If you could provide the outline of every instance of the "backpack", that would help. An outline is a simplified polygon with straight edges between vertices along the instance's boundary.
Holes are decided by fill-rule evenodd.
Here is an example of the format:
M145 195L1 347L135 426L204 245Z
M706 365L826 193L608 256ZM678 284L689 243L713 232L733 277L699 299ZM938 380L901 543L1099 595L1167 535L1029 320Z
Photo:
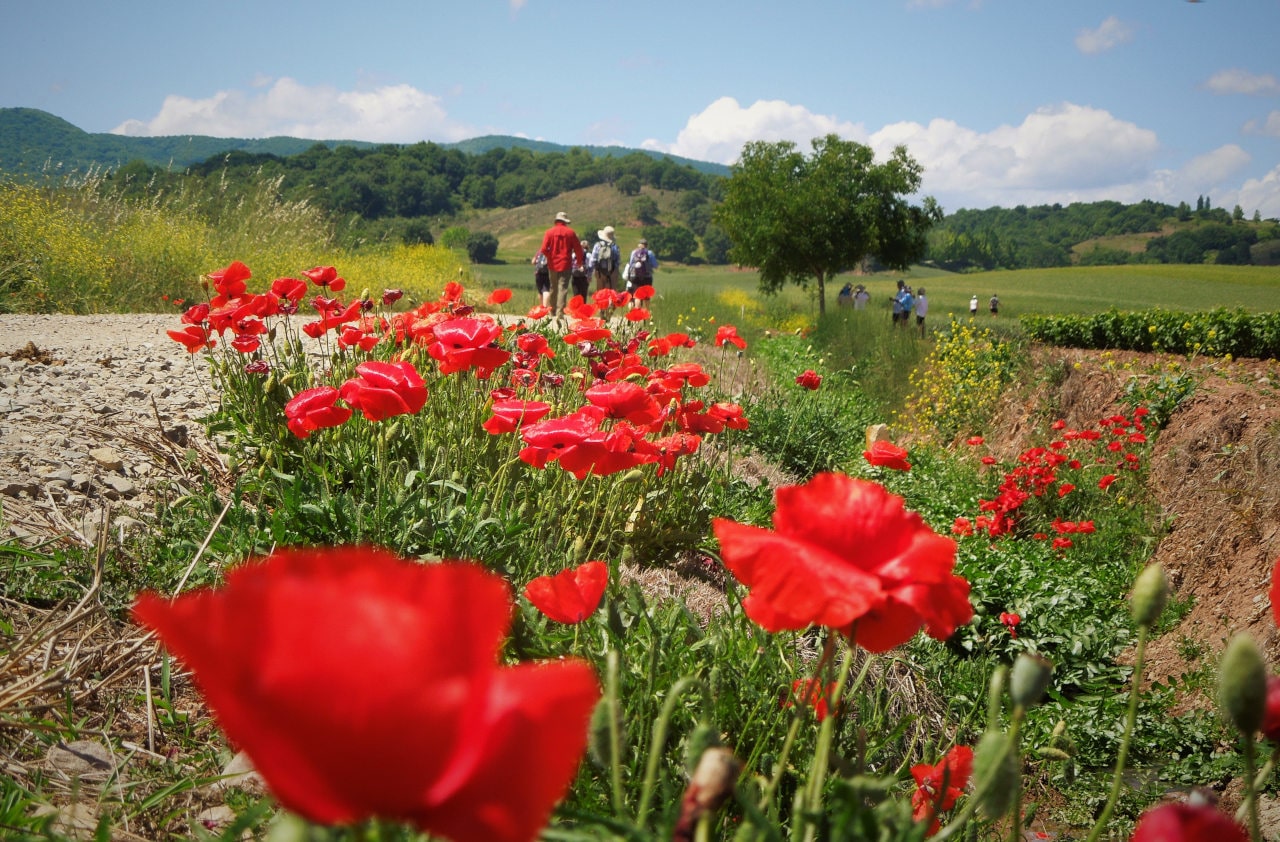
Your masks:
M598 254L595 259L595 267L596 271L606 274L612 274L616 267L617 262L614 247L606 241L601 240L596 250Z
M632 280L642 281L651 278L651 268L649 264L649 253L647 249L643 247L639 247L635 252L631 275Z

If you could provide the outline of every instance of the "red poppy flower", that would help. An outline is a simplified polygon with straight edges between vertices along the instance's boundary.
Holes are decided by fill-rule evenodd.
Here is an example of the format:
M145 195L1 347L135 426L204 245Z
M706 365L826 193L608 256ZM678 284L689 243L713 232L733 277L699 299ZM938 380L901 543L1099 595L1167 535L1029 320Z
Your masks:
M908 453L906 449L896 446L890 442L881 440L872 443L869 450L863 452L864 457L868 463L874 466L904 471L909 470L911 466L906 460Z
M492 416L481 425L490 435L495 435L514 432L526 423L536 423L550 412L552 406L545 402L514 399L495 400L492 406Z
M818 722L824 721L831 712L827 700L834 694L835 686L834 682L823 685L821 681L813 678L800 678L792 682L790 695L783 701L783 708L789 708L797 705L810 708Z
M289 277L276 278L271 284L271 293L279 299L286 299L295 304L299 302L305 295L308 288L304 281Z
M1098 485L1099 489L1104 490L1110 487L1110 485L1116 481L1117 476L1113 474L1109 474L1099 478Z
M973 436L966 439L966 444L972 446L978 446L984 444L984 438L981 436Z
M198 324L192 324L180 330L168 330L166 335L185 346L189 353L194 354L205 348L212 348L217 344L207 329Z
M735 326L726 324L721 326L717 331L714 342L716 347L722 347L727 344L731 344L740 349L745 349L747 346L745 339L738 335L737 330Z
M981 461L983 465L991 466L996 464L997 460L992 456L988 456L981 457Z
M535 305L526 313L526 317L531 319L538 320L547 317L551 312L550 306L542 305Z
M812 370L806 370L796 377L795 382L804 388L810 390L817 390L820 386L822 381L822 377Z
M570 784L584 750L589 716L600 694L590 666L576 660L502 668L497 657L513 610L509 590L501 578L469 563L414 564L376 548L325 548L278 551L261 563L244 564L229 572L225 588L194 591L174 600L155 594L140 595L133 614L191 669L217 721L232 742L242 747L281 804L319 824L349 824L375 817L407 822L426 832L455 840L532 840Z
M1010 612L1002 612L999 616L1000 621L1006 628L1013 639L1017 639L1017 627L1021 621L1020 615Z
M650 311L644 308L637 307L628 311L625 316L626 320L633 322L643 321L649 319L651 316Z
M1076 486L1070 483L1063 483L1059 485L1057 493L1060 499L1075 490Z
M259 338L255 335L251 334L237 334L233 340L229 343L232 348L242 354L250 354L259 349L261 343Z
M395 362L368 361L356 366L357 376L346 381L340 388L341 398L354 408L360 410L369 421L380 421L392 416L404 414L417 414L425 404L428 394L423 380L410 362Z
M717 518L713 523L724 564L750 592L742 604L748 616L767 631L800 630L814 623L843 631L869 651L882 652L906 642L923 626L930 636L943 640L972 618L968 581L953 574L956 543L933 532L916 513L905 511L904 501L878 485L839 474L823 472L804 485L778 488L772 531Z
M439 362L440 373L445 375L473 369L483 379L488 377L493 370L507 362L511 356L510 352L493 344L502 336L503 328L494 322L470 318L456 318L434 325L433 332L435 341L428 346L428 353Z
M1280 627L1280 559L1277 559L1272 571L1272 584L1269 592L1269 596L1275 621L1278 627Z
M341 291L345 286L345 280L338 275L335 266L322 266L301 272L316 285L327 289L331 292Z
M251 277L251 271L245 264L239 261L235 261L223 269L208 273L207 278L218 293L213 306L217 307L243 295L246 291L245 281Z
M1064 550L1073 546L1073 542L1070 538L1062 537L1055 537L1052 542L1052 548L1056 550Z
M529 581L523 594L536 608L553 621L566 624L575 624L583 621L597 610L608 583L608 567L603 561L590 561L576 568L565 570L553 576L542 576Z
M610 417L625 419L635 424L644 425L652 424L662 418L662 409L643 387L630 381L597 383L586 390L584 397L592 404L605 409Z
M509 301L513 295L511 289L501 288L495 290L488 296L487 303L491 305L500 305Z
M180 322L189 325L202 325L207 319L211 308L208 303L199 303L186 310L180 317Z
M1265 711L1261 731L1264 737L1280 745L1280 676L1270 675L1267 679L1267 689Z
M544 420L521 429L521 438L529 445L520 451L519 458L534 467L541 468L577 447L583 445L591 434L597 431L605 415L604 411L594 406L587 406L567 416Z
M1248 835L1244 828L1222 813L1209 805L1176 802L1164 804L1149 810L1140 817L1130 842L1201 842L1208 839L1217 842L1247 842Z
M637 301L642 301L650 299L654 296L655 292L654 288L650 285L645 285L637 288L632 295Z
M554 359L555 353L550 347L546 338L539 333L527 332L519 335L516 339L517 347L526 354L539 355Z
M918 822L927 820L930 824L929 835L935 833L939 828L938 814L953 808L967 785L973 769L973 750L967 746L955 746L947 752L937 765L921 764L912 767L912 772L917 788L912 797L913 819Z
M388 288L383 291L381 298L383 306L390 306L402 298L404 294L402 290L397 288Z
M300 438L308 438L312 432L318 429L338 426L346 422L352 414L352 409L335 405L340 396L336 388L329 386L322 386L298 392L284 407L288 429Z

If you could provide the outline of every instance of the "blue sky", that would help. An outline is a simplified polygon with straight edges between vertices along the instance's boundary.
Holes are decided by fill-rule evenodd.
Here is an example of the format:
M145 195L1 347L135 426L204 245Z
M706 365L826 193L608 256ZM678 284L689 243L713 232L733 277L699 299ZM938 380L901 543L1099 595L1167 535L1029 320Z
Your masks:
M898 143L925 166L925 190L947 209L1096 200L1190 202L1205 194L1215 206L1280 218L1280 3L1275 0L1132 0L1122 3L1087 0L792 0L788 3L649 0L640 4L571 0L366 0L362 2L268 0L208 2L66 0L6 1L0 29L0 106L42 108L90 132L258 137L275 135L388 142L453 141L485 134L516 134L566 144L619 144L730 164L748 139L793 140L806 148L810 138L831 132L871 145L882 159Z

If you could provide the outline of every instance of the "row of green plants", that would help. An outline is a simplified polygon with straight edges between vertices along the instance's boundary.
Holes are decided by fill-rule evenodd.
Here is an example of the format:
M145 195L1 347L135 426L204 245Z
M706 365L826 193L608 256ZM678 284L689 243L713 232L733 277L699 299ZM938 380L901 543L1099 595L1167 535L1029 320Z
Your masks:
M1156 308L1136 311L1111 310L1094 315L1023 315L1020 322L1030 339L1055 345L1082 348L1164 352L1191 356L1242 357L1273 359L1280 355L1280 312L1251 313L1243 309L1220 308L1202 312L1168 311Z

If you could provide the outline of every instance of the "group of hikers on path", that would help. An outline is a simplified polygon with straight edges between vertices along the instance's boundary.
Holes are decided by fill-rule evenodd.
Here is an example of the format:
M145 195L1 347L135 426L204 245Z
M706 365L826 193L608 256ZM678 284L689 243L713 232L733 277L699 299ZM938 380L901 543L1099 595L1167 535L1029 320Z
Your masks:
M572 295L586 298L590 293L591 281L594 277L596 291L607 289L618 291L624 283L626 291L633 294L641 287L652 286L654 273L658 266L656 254L648 248L647 240L642 237L623 263L614 226L608 225L597 231L597 242L593 245L578 236L570 226L571 220L564 211L555 215L552 226L545 232L541 246L532 260L535 270L535 287L539 296L539 302L555 316L563 315Z
M897 282L897 290L891 297L891 313L894 327L908 327L913 313L920 338L924 337L926 332L925 323L929 308L929 303L924 286L915 291L900 278ZM849 306L857 310L864 310L870 295L864 284L845 283L837 297L837 305L842 306ZM998 315L1000 302L998 296L993 294L989 301L989 311L993 317ZM971 297L969 304L970 317L976 317L978 310L978 298L976 294Z

